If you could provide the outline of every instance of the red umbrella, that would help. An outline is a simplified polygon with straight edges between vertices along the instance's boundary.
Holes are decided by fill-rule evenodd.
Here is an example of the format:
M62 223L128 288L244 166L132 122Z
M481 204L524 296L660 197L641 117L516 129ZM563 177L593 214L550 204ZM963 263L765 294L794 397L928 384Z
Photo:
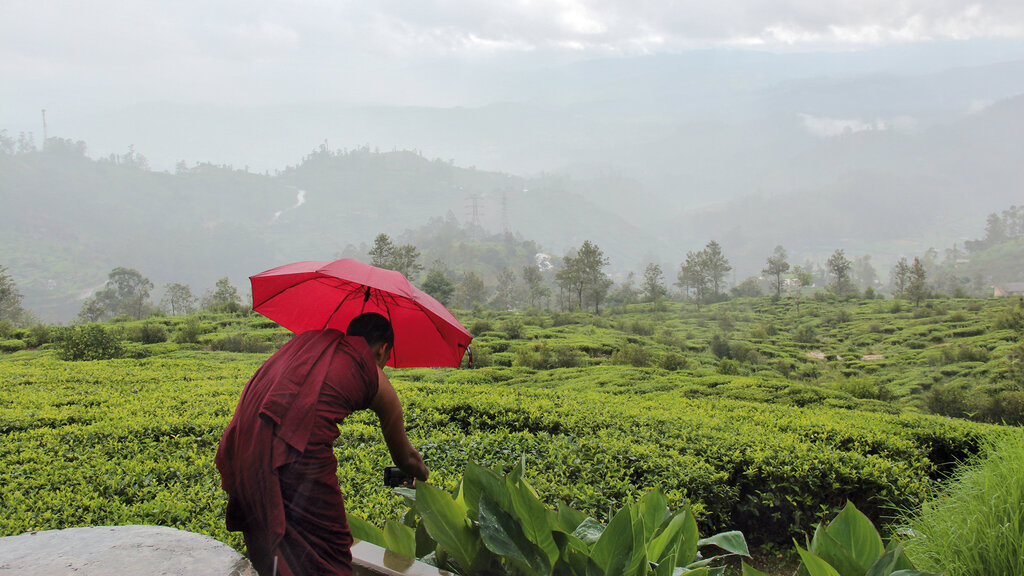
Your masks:
M332 261L307 261L288 264L251 276L253 309L297 334L308 330L331 328L345 330L351 319L363 312L378 312L391 320L395 333L395 345L387 365L395 367L458 366L472 336L446 308L432 297L416 288L399 272L377 268L352 259Z

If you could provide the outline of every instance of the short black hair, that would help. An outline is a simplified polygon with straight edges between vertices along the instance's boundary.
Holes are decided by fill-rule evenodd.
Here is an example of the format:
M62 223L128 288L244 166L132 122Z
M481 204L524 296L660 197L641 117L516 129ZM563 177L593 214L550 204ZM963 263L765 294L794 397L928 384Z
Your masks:
M394 346L394 332L390 321L385 317L378 313L371 312L361 314L352 319L345 333L349 336L358 336L363 337L366 341L368 346L372 347L379 343L384 343L390 346Z

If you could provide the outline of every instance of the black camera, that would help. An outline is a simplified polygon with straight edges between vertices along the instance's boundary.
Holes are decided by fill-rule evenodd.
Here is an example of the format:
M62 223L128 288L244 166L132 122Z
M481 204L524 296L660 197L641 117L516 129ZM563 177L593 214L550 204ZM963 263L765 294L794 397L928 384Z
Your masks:
M390 487L412 487L415 480L413 476L405 473L398 467L386 467L384 470L384 485Z

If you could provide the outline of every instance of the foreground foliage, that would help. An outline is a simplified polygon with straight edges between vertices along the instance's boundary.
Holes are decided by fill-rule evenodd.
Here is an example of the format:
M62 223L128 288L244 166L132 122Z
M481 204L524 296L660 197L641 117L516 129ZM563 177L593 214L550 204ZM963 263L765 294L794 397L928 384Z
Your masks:
M985 456L960 469L952 481L942 489L917 512L909 513L903 531L907 536L907 554L920 565L934 569L947 569L948 576L976 576L1000 574L1024 574L1024 437L1018 431L993 441Z
M687 508L671 515L665 495L655 490L615 513L607 526L559 502L556 510L546 506L525 478L523 461L503 478L498 473L470 462L452 495L427 483L419 483L415 489L396 489L410 500L412 509L399 520L388 520L382 530L352 515L349 520L354 536L410 557L420 557L436 565L463 574L493 574L585 576L669 576L682 573L698 576L721 576L726 567L712 565L725 555L702 557L697 550L713 545L731 554L750 556L742 533L731 531L700 540L694 515Z

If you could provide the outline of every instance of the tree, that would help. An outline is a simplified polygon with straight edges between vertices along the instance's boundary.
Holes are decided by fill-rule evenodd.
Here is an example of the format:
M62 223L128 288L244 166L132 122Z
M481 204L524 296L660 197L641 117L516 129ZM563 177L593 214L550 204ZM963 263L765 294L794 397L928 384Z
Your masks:
M504 267L498 274L496 292L491 302L494 307L501 310L512 310L516 307L515 296L516 278L514 270L508 267Z
M578 294L577 304L576 308L582 308L582 295L584 282L580 266L577 262L576 252L571 252L562 258L561 268L556 272L555 277L556 282L563 293ZM571 303L571 296L569 299Z
M118 314L132 314L136 319L140 319L154 284L137 270L123 267L116 267L108 275L108 279L104 286L94 294L92 298L85 302L80 316L87 312L89 317L96 317L93 321L114 316Z
M857 286L862 289L874 288L877 280L877 274L875 269L871 263L871 256L868 254L855 258L852 264L851 269L852 276Z
M486 301L486 287L482 278L472 271L469 271L464 273L456 287L456 300L457 304L460 308L467 309L471 308Z
M909 271L909 279L906 292L909 299L913 301L916 307L928 296L927 281L927 273L924 265L919 258L915 257Z
M612 282L604 272L604 268L609 264L609 260L595 243L586 240L577 253L576 264L580 268L588 303L594 303L594 313L599 315L601 303L607 294Z
M685 261L681 265L677 277L676 285L693 297L698 309L705 301L711 282L703 262L703 252L695 252L691 251L687 253Z
M382 268L390 269L394 258L395 246L387 234L382 233L377 235L374 241L374 246L370 249L369 254L371 258L370 265Z
M236 312L240 310L241 297L238 292L237 288L232 285L228 277L224 277L216 281L214 291L210 293L204 298L203 307L209 310L214 310L228 312Z
M757 277L750 276L738 285L733 287L731 290L732 294L736 297L760 297L763 293L762 289Z
M642 293L644 302L656 302L663 298L667 295L667 289L664 284L664 274L659 264L649 263L645 267L642 286Z
M905 295L909 280L910 274L910 266L905 257L901 257L899 261L894 265L890 273L891 281L895 295L900 296Z
M403 274L406 278L411 280L421 272L423 268L418 262L420 255L419 250L414 246L410 244L405 244L394 249L391 263L385 267L399 272Z
M0 264L0 321L6 321L16 324L20 322L24 314L24 310L21 305L22 301L22 296L13 280L8 273L6 268Z
M178 283L169 283L165 285L165 294L161 301L162 307L168 311L172 316L180 314L189 314L195 311L196 304L198 300L192 293L190 287L186 285Z
M726 276L732 269L731 265L722 252L721 247L716 241L713 240L708 243L703 251L703 265L715 296L721 293L720 288Z
M799 317L799 310L800 296L803 288L811 286L813 282L813 276L811 272L803 267L798 265L793 267L793 272L795 283L796 312Z
M790 269L790 265L787 260L787 252L781 245L777 245L774 250L773 254L767 258L767 266L761 271L765 276L773 278L772 283L776 290L776 298L780 298L783 284L783 275Z
M528 265L523 267L522 272L522 277L527 287L527 296L530 308L535 308L542 300L546 300L550 295L550 288L545 284L543 276L541 272L536 265Z
M455 290L455 285L452 281L446 268L441 262L437 261L431 267L421 286L422 289L441 303L447 307L450 303Z
M853 287L850 277L851 262L845 255L844 250L838 249L830 256L827 262L827 266L830 279L829 288L836 296L843 296L853 292Z

